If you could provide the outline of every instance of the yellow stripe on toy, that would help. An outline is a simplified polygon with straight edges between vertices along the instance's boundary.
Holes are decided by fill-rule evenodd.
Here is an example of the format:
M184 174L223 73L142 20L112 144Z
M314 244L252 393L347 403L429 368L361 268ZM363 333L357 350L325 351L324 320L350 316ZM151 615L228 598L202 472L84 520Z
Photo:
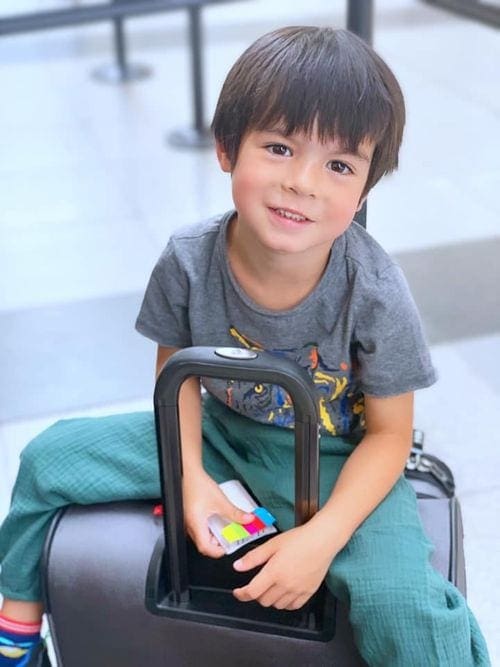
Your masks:
M241 525L233 522L224 527L221 532L223 536L228 542L232 543L239 540L243 539L249 536L251 534Z

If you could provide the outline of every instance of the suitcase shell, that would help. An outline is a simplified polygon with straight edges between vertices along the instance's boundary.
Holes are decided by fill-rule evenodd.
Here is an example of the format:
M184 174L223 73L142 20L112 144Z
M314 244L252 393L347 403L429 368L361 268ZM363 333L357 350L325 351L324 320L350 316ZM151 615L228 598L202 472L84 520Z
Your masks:
M166 534L168 558L163 564L156 564L170 585L180 585L182 598L189 583L189 567L182 525L182 495L179 502L180 487L163 483L166 510L163 521L152 513L153 501L109 503L87 507L71 506L56 516L46 543L43 568L45 604L58 665L65 667L193 667L207 665L250 667L280 665L303 667L328 665L355 666L364 664L355 647L345 607L327 601L329 636L326 641L294 637L282 632L257 631L235 627L218 617L212 622L197 622L196 613L187 618L151 612L151 589L156 587L154 555L162 552ZM244 376L248 360L238 362L214 359L214 349L192 349L176 353L182 357L173 371L161 375L172 380L171 395L166 401L160 382L155 397L162 479L175 479L181 449L172 442L178 440L177 395L181 382L189 375L221 375L221 363L233 378ZM419 507L425 529L436 547L433 557L433 565L463 590L465 578L460 508L456 498L449 498L435 489L433 496L426 487ZM311 435L318 432L314 414L304 415L298 410L293 389L291 393L306 443L297 444L296 487L296 522L307 519L317 508L317 451ZM286 385L277 379L276 358L264 353L258 361L271 365L273 381ZM168 406L167 415L158 416L159 403ZM207 355L214 368L206 366Z

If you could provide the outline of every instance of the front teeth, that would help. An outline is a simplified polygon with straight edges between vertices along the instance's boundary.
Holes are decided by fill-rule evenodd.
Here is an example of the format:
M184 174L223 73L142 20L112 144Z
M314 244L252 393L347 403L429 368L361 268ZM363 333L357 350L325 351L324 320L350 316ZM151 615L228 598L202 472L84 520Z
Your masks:
M303 216L287 211L283 209L276 209L277 213L282 216L289 219L299 222L302 222L308 219Z

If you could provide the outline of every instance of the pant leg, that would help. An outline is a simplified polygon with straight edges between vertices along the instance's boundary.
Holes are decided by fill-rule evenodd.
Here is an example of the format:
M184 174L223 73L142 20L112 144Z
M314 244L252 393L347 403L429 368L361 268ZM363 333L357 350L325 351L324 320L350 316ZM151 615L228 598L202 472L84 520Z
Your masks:
M475 619L459 591L431 566L429 559L433 547L424 534L418 513L415 494L408 482L401 478L386 498L357 530L346 547L336 557L327 575L327 585L338 598L344 600L350 606L350 618L358 648L369 665L375 667L466 667L490 665L486 644Z
M153 413L145 412L98 418L86 418L60 421L36 437L22 452L19 472L13 492L10 511L0 530L0 590L5 597L20 600L34 601L40 599L39 566L44 541L53 516L58 509L72 503L81 504L160 497L160 489Z

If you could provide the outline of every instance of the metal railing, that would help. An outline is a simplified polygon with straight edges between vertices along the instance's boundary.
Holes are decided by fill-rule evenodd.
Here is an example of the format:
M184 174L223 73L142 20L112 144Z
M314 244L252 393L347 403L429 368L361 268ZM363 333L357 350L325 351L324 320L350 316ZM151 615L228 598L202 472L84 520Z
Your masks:
M478 20L491 26L500 27L500 5L498 1L496 2L485 0L423 0L428 4L447 9L461 15Z

